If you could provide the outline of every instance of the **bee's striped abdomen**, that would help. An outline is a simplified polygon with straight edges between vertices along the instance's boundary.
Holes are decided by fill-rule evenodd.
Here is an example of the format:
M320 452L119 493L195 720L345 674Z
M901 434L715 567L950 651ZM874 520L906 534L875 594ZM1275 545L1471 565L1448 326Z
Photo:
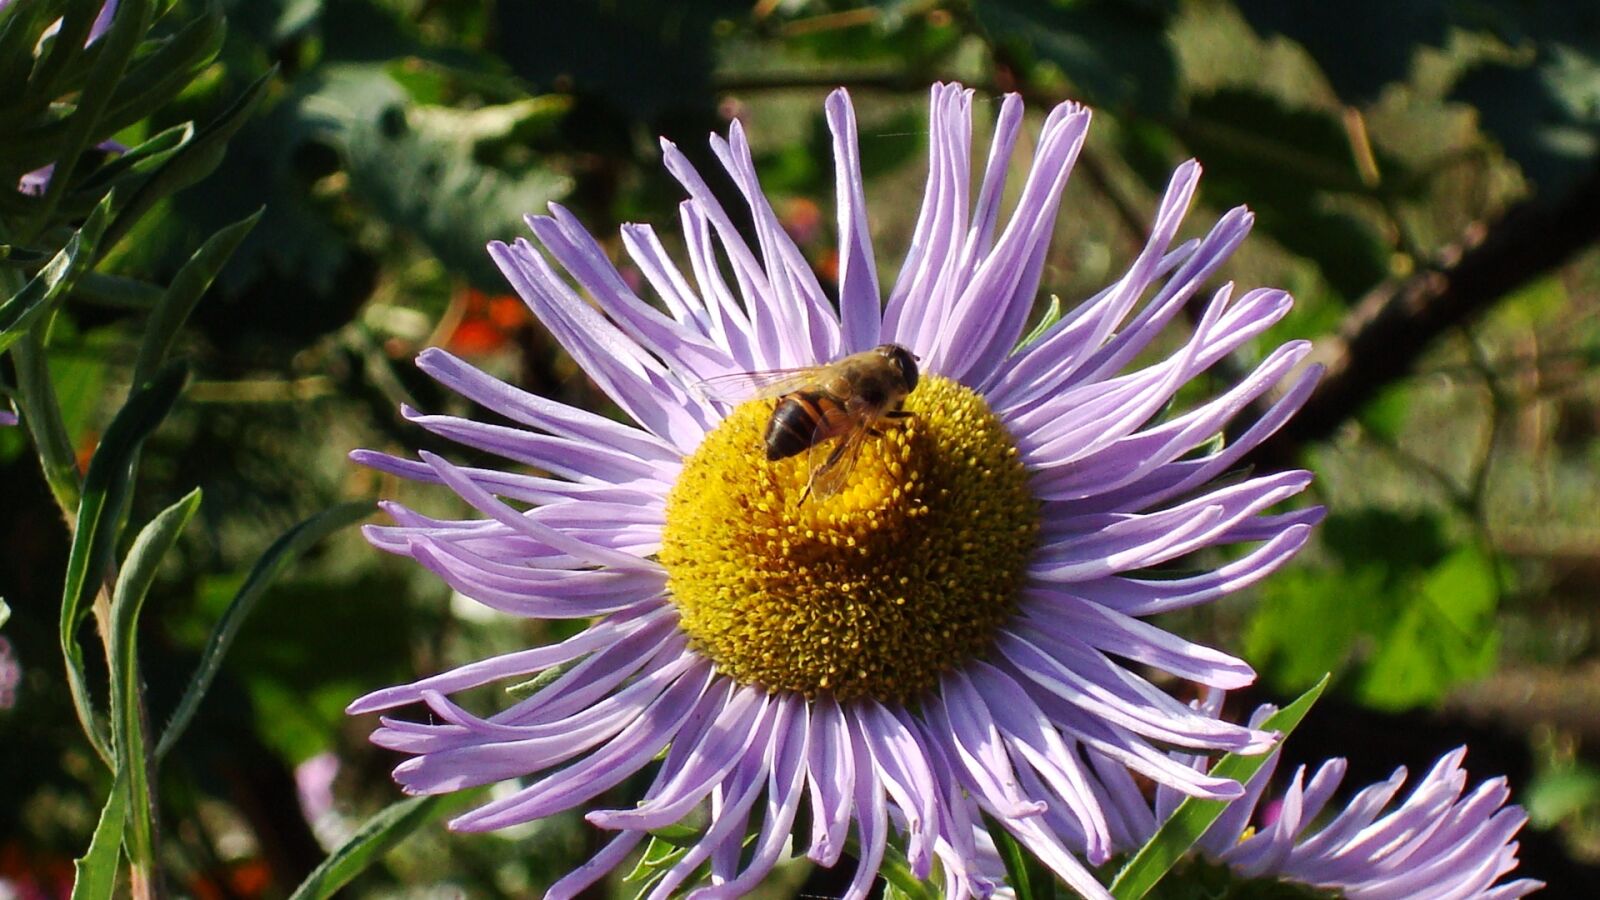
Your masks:
M848 421L842 407L828 394L818 391L797 391L781 398L768 422L764 438L767 460L774 461L796 455L809 449L812 445L839 433L841 426L848 427Z

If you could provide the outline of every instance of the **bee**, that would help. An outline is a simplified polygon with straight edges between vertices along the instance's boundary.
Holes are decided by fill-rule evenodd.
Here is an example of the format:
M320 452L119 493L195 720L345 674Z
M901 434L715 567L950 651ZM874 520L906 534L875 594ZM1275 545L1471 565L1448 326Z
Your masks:
M772 462L807 452L810 474L799 504L814 494L821 500L834 495L844 486L868 438L882 436L881 427L912 416L901 406L919 382L918 357L899 344L887 343L873 349L853 354L820 366L725 375L701 382L696 388L709 398L725 400L779 398L764 432L765 457Z

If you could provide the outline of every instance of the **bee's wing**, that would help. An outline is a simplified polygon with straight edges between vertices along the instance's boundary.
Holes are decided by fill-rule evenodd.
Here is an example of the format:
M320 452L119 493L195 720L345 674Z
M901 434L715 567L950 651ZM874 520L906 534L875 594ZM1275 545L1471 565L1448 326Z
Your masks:
M811 474L808 484L808 495L816 496L819 500L828 498L839 492L849 481L849 477L870 435L869 429L862 427L854 427L841 440L824 450L823 444L813 444L808 453L808 461L811 465ZM821 463L817 463L817 457L823 457Z
M813 366L800 368L731 373L699 381L690 387L696 394L707 399L731 402L774 397L791 392L816 382L823 367Z

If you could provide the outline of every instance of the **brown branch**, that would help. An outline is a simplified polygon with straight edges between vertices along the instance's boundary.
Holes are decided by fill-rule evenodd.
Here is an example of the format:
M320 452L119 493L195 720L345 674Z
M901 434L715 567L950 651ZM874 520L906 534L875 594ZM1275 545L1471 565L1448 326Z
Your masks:
M1255 454L1259 461L1274 463L1290 461L1301 446L1327 438L1385 387L1409 374L1438 336L1473 321L1495 303L1527 283L1565 263L1577 253L1600 240L1600 171L1599 167L1568 194L1546 203L1528 201L1513 208L1490 227L1475 229L1443 265L1376 288L1359 302L1334 336L1319 343L1312 359L1327 366L1327 373L1301 412Z

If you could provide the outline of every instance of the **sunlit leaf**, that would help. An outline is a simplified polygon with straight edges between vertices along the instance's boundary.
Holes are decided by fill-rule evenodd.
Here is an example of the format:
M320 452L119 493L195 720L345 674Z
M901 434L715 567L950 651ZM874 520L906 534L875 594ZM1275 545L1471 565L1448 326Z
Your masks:
M111 722L119 775L126 781L130 810L127 846L128 856L137 866L153 863L152 789L141 696L142 686L137 649L138 619L160 566L199 507L202 495L198 488L154 517L139 533L123 562L111 600L111 637L109 649Z
M108 197L69 239L60 251L16 294L0 303L0 352L4 350L17 340L61 298L69 291L75 280L90 267L109 217L110 201Z
M126 814L128 795L125 779L119 776L113 783L84 857L74 860L74 880L70 900L110 900L115 893Z
M1147 894L1200 839L1228 806L1228 802L1187 797L1118 873L1110 888L1112 895L1119 900L1137 900ZM1329 679L1325 676L1319 683L1291 703L1269 717L1260 726L1261 730L1280 732L1286 741L1326 688ZM1222 757L1208 772L1213 776L1247 783L1270 757L1269 753L1248 756L1231 753Z
M289 900L322 900L333 896L354 878L381 859L383 854L409 837L415 830L436 820L448 812L452 805L460 801L460 794L447 797L419 797L398 802L369 819L339 847L334 850L295 890Z

